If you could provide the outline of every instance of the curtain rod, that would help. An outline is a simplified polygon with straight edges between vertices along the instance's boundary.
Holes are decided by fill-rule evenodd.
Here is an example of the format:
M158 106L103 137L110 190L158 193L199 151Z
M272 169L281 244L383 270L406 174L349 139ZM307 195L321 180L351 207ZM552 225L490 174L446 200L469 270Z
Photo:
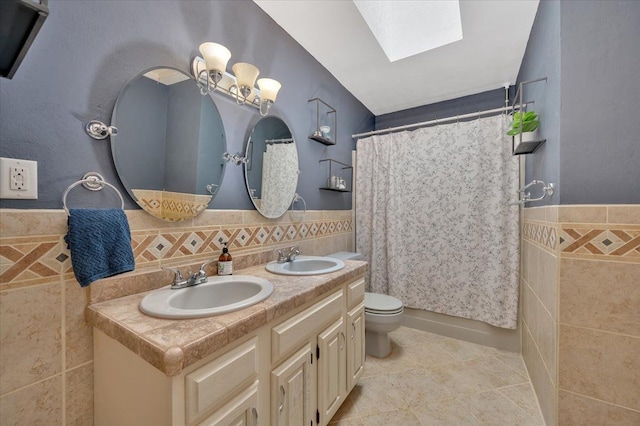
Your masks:
M411 128L424 127L435 124L439 124L447 122L456 121L467 118L477 117L484 115L512 110L519 109L519 105L510 106L488 110L471 113L439 119L422 122L406 125L394 127L362 133L352 135L352 139L368 136L375 135L383 133L394 132L409 129ZM521 104L524 106L535 103L532 101Z

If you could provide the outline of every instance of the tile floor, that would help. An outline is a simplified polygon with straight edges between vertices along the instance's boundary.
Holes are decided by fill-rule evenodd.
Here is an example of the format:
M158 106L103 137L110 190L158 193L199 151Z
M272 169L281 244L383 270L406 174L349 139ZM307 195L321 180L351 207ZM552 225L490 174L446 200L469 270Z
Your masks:
M393 346L392 354L383 360L367 356L364 373L360 381L331 421L331 426L361 426L392 425L413 426L427 425L431 426L496 425L540 426L544 424L533 390L520 355L405 327L401 328L391 334Z

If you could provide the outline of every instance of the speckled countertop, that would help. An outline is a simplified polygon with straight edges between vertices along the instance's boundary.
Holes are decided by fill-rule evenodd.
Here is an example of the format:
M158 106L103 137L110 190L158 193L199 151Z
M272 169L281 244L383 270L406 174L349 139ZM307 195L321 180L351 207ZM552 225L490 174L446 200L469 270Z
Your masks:
M172 376L180 374L183 369L275 319L280 317L365 272L368 263L360 261L345 261L345 268L339 271L327 274L314 276L285 276L272 274L265 270L265 264L235 271L233 275L248 275L265 278L273 283L274 291L268 299L251 307L227 314L195 319L160 319L143 314L138 307L141 300L148 292L140 293L89 305L87 309L87 320L89 324L116 340L167 375Z

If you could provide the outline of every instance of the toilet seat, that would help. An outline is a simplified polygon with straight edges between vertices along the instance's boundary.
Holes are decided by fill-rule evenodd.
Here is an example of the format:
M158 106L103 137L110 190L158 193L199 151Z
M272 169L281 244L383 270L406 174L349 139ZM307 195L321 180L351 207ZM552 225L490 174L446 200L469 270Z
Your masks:
M378 315L396 315L402 313L404 309L403 304L400 300L394 297L382 294L365 292L365 313L368 313Z

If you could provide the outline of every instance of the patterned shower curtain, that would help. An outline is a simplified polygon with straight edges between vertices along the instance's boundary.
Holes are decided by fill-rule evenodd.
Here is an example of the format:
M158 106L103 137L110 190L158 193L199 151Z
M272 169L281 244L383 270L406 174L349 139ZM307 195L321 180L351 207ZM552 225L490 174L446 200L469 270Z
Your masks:
M518 187L518 159L511 155L511 141L505 134L507 122L503 115L474 120L364 138L357 142L356 190L356 228L357 248L370 263L367 284L369 291L391 295L403 301L406 306L485 322L495 326L514 329L517 323L519 252L518 207L507 204L515 198Z

